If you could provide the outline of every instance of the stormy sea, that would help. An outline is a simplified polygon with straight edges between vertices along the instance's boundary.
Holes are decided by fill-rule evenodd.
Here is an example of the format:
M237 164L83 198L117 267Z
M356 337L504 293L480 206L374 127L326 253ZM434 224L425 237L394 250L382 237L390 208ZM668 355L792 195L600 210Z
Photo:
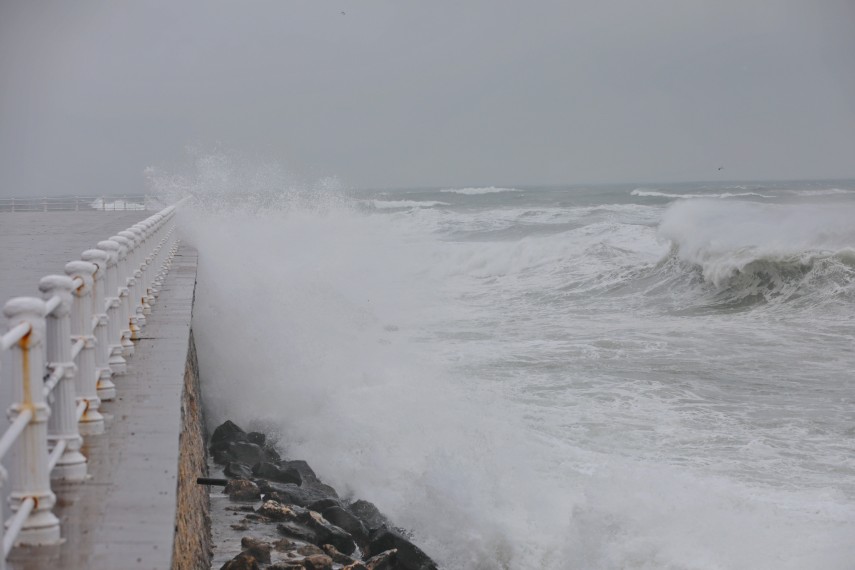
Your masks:
M187 240L201 251L194 324L210 426L227 419L274 433L287 454L308 460L321 477L343 492L372 501L445 569L551 570L556 569L852 569L855 553L855 181L712 183L544 187L461 187L351 191L332 179L309 184L283 183L274 175L210 165L191 181L159 180L193 193L198 203L183 214Z

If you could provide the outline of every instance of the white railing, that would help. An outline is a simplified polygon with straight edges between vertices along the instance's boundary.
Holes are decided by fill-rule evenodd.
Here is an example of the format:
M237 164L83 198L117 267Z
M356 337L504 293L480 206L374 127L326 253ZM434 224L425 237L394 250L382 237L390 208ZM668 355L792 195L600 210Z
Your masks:
M15 544L37 545L54 544L60 542L60 520L51 512L56 500L50 480L85 481L88 461L81 453L82 437L104 433L104 419L99 410L101 401L114 399L117 391L111 376L126 373L126 359L134 353L134 343L145 324L179 244L175 230L175 216L179 202L83 252L80 260L65 264L65 275L48 275L38 283L44 298L20 297L9 300L3 309L10 328L0 339L0 351L8 351L8 366L0 370L0 380L12 385L13 399L9 411L10 425L0 439L0 462L17 441L17 459L11 462L14 475L9 501L13 515L4 523L0 515L0 540L3 550L0 560L0 570L4 570L6 556ZM6 472L0 464L0 487L6 479Z
M36 212L59 211L116 211L149 210L157 208L156 201L152 196L144 194L135 194L134 195L92 196L29 197L0 197L0 212Z

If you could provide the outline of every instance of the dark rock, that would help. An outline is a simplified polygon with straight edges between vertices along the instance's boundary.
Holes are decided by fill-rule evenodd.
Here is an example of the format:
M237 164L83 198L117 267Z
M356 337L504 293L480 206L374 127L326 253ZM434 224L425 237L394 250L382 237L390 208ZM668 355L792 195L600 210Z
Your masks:
M308 504L308 508L317 512L322 512L328 508L335 506L342 506L340 499L330 498L326 498L314 502L309 505Z
M256 432L250 432L246 434L247 441L262 446L266 443L266 436L264 433Z
M264 458L264 450L259 446L255 444L243 441L230 442L223 453L232 460L252 465L260 461Z
M397 550L393 549L379 553L365 562L367 570L396 570L400 567L397 564Z
M226 421L215 429L210 439L212 445L225 441L238 441L234 438L239 437L246 438L246 433L238 426L229 420Z
M277 525L277 529L280 533L292 538L305 542L316 544L320 544L322 543L317 532L301 524L294 521L287 521Z
M227 477L234 478L247 479L251 478L253 474L251 469L247 464L235 461L228 463L224 469L224 473Z
M383 529L373 535L365 550L366 556L375 556L387 550L397 549L397 568L404 570L436 570L436 565L423 551L403 536L395 532Z
M347 507L347 510L361 520L370 532L389 526L388 520L373 503L363 500L358 500Z
M230 528L237 531L245 531L250 529L249 525L245 523L237 523L239 524L234 524L230 525Z
M248 552L241 552L231 560L225 563L220 570L259 570L258 560Z
M297 485L260 480L259 485L262 492L269 498L284 504L294 504L305 507L319 500L329 498L338 498L330 495L325 489L314 487L298 487Z
M281 468L279 465L264 461L256 464L252 467L252 472L255 476L278 482L294 484L298 486L302 484L302 478L300 473L294 468Z
M277 463L281 462L281 457L277 450L272 447L267 446L263 447L264 455L264 459L267 461Z
M315 481L319 480L315 473L305 460L291 460L289 461L283 461L279 464L283 469L292 468L298 471L304 480Z
M355 551L356 545L352 537L343 529L333 524L328 521L318 513L313 511L307 511L298 515L297 520L315 532L319 538L319 542L312 542L317 545L330 544L340 551L345 554L350 554Z
M241 547L256 558L259 563L269 564L271 561L270 550L271 552L271 544L251 537L243 537L241 540Z
M336 549L333 545L329 544L324 544L322 547L323 550L335 563L345 565L351 564L355 562L352 558L342 553Z
M307 570L331 570L333 562L331 558L324 554L315 554L317 555L307 556L303 561L303 567Z
M232 501L252 501L260 499L261 494L257 485L251 481L244 479L231 479L224 488L224 493L228 495Z
M340 506L334 505L320 512L325 519L331 523L343 529L347 532L360 544L365 544L368 539L368 530L361 520L351 513L347 511Z
M343 566L341 570L368 570L368 568L361 562L358 561L346 566Z

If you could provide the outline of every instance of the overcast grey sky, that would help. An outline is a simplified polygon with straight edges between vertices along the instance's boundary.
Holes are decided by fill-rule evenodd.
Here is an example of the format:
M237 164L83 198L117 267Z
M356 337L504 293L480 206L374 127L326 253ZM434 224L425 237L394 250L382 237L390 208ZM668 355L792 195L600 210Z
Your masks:
M532 1L482 0L381 1L341 0L87 2L0 0L0 195L142 191L146 166L168 167L185 159L187 146L231 149L279 162L307 177L337 176L348 187L570 183L688 180L855 177L855 0L670 0Z

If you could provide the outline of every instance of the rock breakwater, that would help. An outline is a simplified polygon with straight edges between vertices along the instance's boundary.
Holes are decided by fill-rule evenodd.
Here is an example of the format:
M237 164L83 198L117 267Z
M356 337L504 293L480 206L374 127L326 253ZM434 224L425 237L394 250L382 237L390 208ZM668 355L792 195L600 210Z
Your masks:
M412 541L406 531L396 527L369 501L343 499L334 488L324 483L306 461L284 459L263 433L245 431L230 420L215 428L210 440L211 456L227 478L220 481L231 504L222 510L236 518L230 529L242 533L239 551L221 566L221 570L437 570L436 564Z

